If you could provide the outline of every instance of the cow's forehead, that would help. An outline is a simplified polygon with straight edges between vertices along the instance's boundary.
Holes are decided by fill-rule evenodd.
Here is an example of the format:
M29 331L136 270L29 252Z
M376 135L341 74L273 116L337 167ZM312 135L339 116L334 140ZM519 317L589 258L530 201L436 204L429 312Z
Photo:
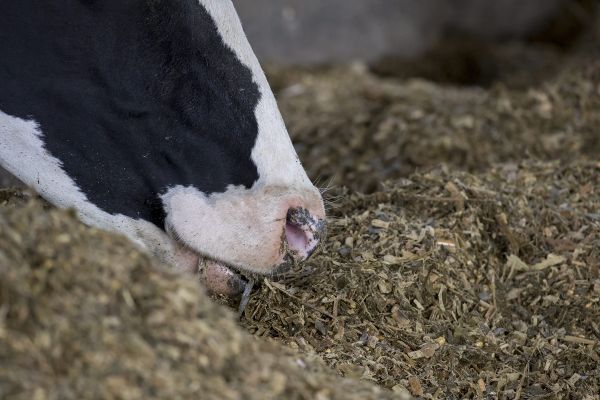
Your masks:
M4 3L0 19L0 83L0 111L23 120L33 119L37 122L45 149L60 162L63 170L77 185L89 201L108 213L146 219L160 225L164 217L158 194L173 186L192 186L207 194L225 191L230 185L249 188L261 178L261 172L285 162L281 149L289 159L291 145L264 76L244 36L230 0L143 0L88 2L69 0L62 2L40 2L32 0ZM281 133L282 138L259 138L260 130ZM279 156L263 157L266 142L272 144L269 151L279 152Z

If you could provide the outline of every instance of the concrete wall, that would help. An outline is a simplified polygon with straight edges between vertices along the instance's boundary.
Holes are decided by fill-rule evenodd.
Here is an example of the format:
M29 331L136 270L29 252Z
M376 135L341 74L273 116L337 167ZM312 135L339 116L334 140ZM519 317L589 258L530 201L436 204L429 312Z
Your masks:
M261 61L289 64L300 63L305 64L363 59L370 60L386 54L415 55L424 50L449 28L464 30L481 36L494 37L524 34L538 26L556 11L563 0L234 0L249 39Z

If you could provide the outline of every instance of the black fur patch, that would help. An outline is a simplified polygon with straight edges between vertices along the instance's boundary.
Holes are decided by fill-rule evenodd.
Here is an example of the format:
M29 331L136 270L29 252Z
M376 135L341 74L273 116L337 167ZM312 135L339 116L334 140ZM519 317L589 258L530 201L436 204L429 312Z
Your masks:
M47 150L63 163L63 168L92 203L109 213L149 220L163 229L165 213L158 195L175 185L193 186L207 194L225 191L228 185L251 186L259 178L257 169L250 157L258 132L254 111L260 98L259 88L253 81L252 73L223 42L211 17L197 0L10 0L0 4L0 109L7 114L39 123Z

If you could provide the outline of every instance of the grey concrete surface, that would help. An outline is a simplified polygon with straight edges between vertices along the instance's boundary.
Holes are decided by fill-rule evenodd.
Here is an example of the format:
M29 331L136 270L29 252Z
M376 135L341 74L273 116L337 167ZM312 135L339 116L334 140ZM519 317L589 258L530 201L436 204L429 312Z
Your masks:
M532 30L558 10L562 0L234 0L248 37L261 61L285 64L307 64L374 59L383 55L417 55L425 50L448 29L457 29L485 37L520 36Z

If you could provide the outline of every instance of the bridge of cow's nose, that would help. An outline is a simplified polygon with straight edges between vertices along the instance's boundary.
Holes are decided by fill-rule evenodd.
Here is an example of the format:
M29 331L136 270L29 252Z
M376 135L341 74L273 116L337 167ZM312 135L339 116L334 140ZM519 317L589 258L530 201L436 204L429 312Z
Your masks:
M301 261L307 259L314 252L323 236L325 229L325 221L314 216L305 208L293 208L288 210L286 218L285 231L285 240L287 245L287 249L290 255L297 261Z

